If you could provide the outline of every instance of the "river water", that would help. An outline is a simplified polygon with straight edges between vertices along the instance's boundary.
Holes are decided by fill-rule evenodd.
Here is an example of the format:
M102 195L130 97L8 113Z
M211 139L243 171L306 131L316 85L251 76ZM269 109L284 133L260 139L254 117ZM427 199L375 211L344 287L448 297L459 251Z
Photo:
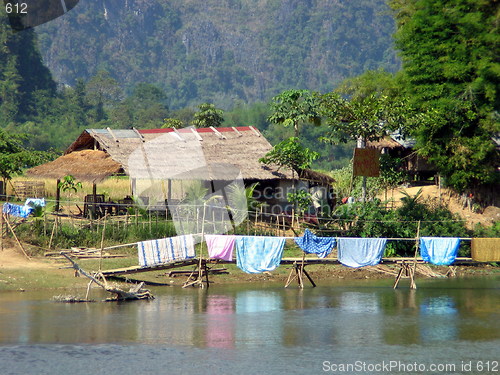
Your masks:
M51 301L54 292L0 293L0 374L105 374L109 375L150 374L226 374L419 373L451 374L464 373L500 373L500 277L495 278L420 280L417 290L410 290L405 286L393 291L390 280L334 282L300 290L296 288L284 289L282 284L214 286L207 290L173 287L153 288L156 300L121 303L105 302L67 304ZM99 299L105 296L94 290L91 296Z

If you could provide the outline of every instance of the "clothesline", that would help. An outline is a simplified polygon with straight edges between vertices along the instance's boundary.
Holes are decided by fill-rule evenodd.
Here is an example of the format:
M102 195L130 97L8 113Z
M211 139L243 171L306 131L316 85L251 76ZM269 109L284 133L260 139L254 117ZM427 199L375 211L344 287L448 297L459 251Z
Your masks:
M118 248L135 246L140 242L136 242L132 243L124 244L110 246L108 247L104 247L103 250L109 250ZM399 240L404 241L414 241L418 239L420 239L416 237L414 238L386 238L386 240L391 241L395 241ZM271 236L274 237L283 238L287 240L293 240L298 237L282 236ZM461 240L470 241L473 239L471 238L464 238L460 237L459 239ZM251 236L254 237L270 237L268 236ZM197 233L199 234L193 234L196 236L201 235L201 233ZM248 236L246 235L233 235L236 236ZM332 236L332 238L338 238L338 236Z

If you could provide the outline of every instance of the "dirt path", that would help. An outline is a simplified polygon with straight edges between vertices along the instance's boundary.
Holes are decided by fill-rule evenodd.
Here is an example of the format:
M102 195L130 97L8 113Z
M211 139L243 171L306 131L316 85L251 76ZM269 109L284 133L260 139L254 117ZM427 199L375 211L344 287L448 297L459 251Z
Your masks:
M31 257L30 261L22 252L22 251L16 243L12 241L4 239L4 249L0 251L0 269L20 269L24 268L29 269L46 269L57 268L50 260L44 258L38 257Z
M432 185L430 186L412 187L404 189L398 188L393 190L389 190L387 194L388 199L394 198L396 207L404 196L403 191L413 197L417 194L420 189L422 189L422 199L433 202L437 204L440 202L444 203L453 213L457 214L462 218L467 221L467 227L472 230L476 224L480 223L484 225L491 225L494 220L500 219L470 211L468 208L464 208L462 203L459 198L453 195L449 189L442 188L440 193L438 186ZM385 199L385 195L383 194L378 198Z

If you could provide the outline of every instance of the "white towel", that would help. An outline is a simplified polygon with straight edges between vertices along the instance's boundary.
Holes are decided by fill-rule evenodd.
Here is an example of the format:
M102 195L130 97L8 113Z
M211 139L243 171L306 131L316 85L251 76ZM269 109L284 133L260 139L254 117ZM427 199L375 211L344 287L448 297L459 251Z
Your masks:
M138 242L138 251L139 265L144 267L192 258L195 256L194 239L192 234L173 237L146 241Z

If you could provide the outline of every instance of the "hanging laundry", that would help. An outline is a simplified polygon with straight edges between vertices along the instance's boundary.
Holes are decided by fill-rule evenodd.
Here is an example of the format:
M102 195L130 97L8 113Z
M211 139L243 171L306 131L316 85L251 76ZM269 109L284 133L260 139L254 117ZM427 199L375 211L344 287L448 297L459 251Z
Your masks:
M33 207L27 206L16 205L16 204L5 203L2 210L4 214L8 214L9 215L23 218L27 218L32 212L34 209Z
M27 198L25 202L25 206L30 206L28 205L34 206L45 207L46 203L44 198L39 199L37 198Z
M420 251L423 261L436 265L450 265L455 261L460 244L460 238L446 237L420 237Z
M183 260L195 257L194 239L193 235L189 235L184 235L168 238L138 242L138 250L139 266L149 266Z
M376 265L380 262L384 252L387 240L384 238L338 238L337 240L338 258L339 262L347 266L356 268L366 266Z
M319 237L315 235L308 229L306 229L303 236L295 238L295 242L304 252L312 254L316 254L320 258L324 258L331 253L336 244L336 239L333 237Z
M471 242L471 256L473 260L481 262L500 262L500 238L473 238Z
M236 236L237 266L247 273L261 273L267 271L271 271L277 268L280 264L283 253L285 242L285 238L275 237L241 236Z
M205 239L207 244L208 249L209 257L213 259L219 259L227 261L232 261L236 237L232 235L205 235Z

